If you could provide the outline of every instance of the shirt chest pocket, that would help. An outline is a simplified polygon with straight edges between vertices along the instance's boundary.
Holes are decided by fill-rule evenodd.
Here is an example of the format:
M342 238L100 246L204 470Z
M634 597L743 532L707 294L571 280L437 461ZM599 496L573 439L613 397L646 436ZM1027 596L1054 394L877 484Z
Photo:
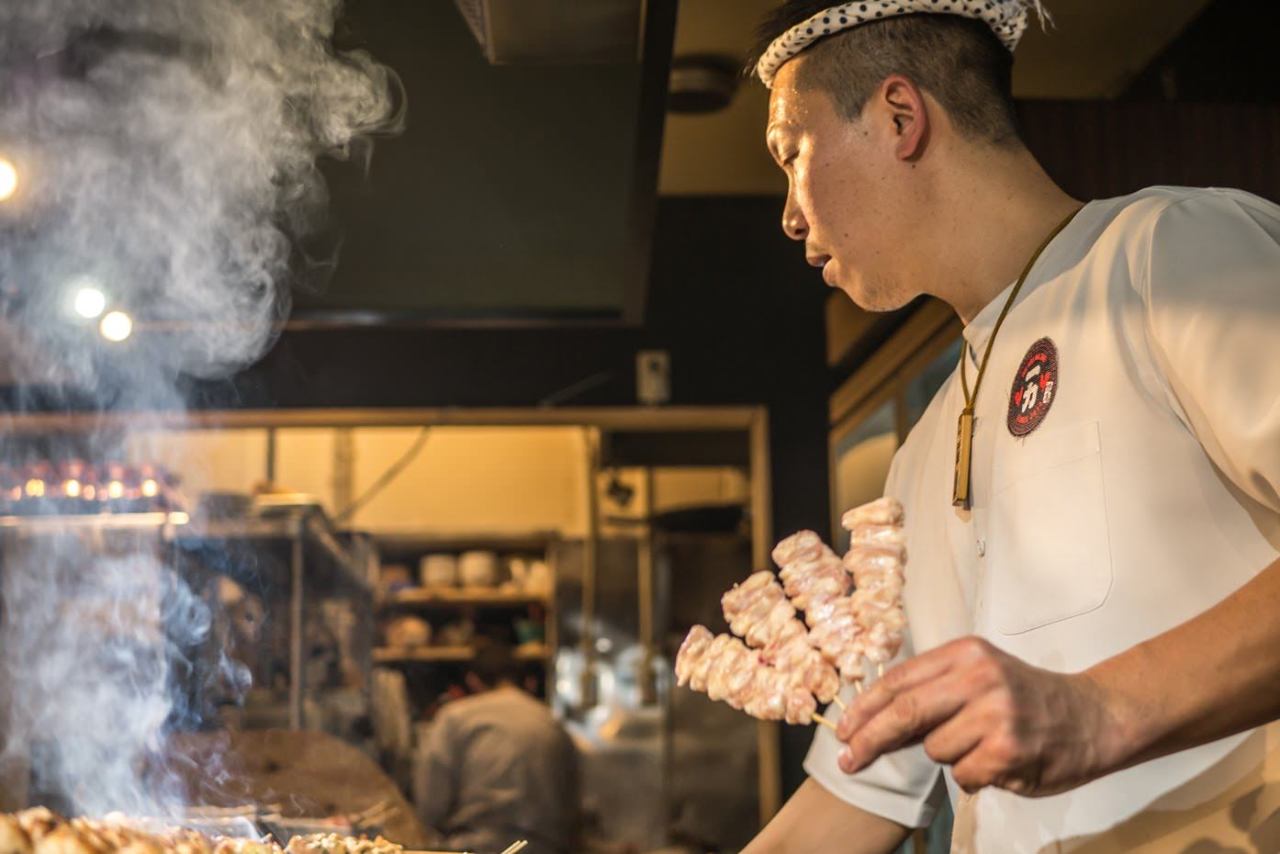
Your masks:
M1001 634L1014 635L1092 611L1103 604L1110 592L1113 575L1105 500L1099 423L1087 422L1036 433L1016 445L999 450L993 472L993 491L990 511L985 585L991 623Z

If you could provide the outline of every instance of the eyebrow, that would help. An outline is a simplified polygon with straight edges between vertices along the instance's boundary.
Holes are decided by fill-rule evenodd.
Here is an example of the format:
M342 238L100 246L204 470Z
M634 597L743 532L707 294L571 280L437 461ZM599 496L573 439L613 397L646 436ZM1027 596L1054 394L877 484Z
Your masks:
M777 138L784 130L785 123L779 122L770 122L766 128L766 146L772 157L776 160L780 160L780 155L777 144Z

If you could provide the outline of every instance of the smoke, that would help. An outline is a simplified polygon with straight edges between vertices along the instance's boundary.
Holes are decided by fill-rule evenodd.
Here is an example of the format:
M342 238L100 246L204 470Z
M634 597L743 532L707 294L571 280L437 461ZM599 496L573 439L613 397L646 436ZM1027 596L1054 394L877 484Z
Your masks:
M208 601L197 595L157 557L153 531L87 543L75 536L39 537L24 544L16 562L21 571L6 572L4 592L12 625L6 630L4 649L10 691L10 736L32 753L34 791L76 810L97 815L120 809L135 815L161 816L180 812L183 792L178 780L161 764L159 771L147 767L163 754L166 723L183 712L175 686L175 665L192 665L187 653L208 641L213 619ZM230 680L243 691L249 676L242 666L219 654L214 671L200 675L201 681ZM143 786L143 774L152 775Z
M337 0L5 0L0 6L0 56L5 66L0 88L0 150L18 164L25 190L8 217L0 258L0 275L8 320L43 359L34 381L67 381L96 388L108 403L151 404L156 380L180 374L219 376L254 361L270 343L289 306L286 282L293 236L308 232L326 203L325 185L315 163L318 155L349 156L354 139L386 125L391 109L387 71L362 53L336 54L331 47ZM135 336L127 347L106 346L68 311L75 291L86 282L97 282L113 307L157 334Z
M20 378L32 388L57 388L87 407L145 412L178 408L183 377L221 378L255 361L270 347L289 309L289 276L299 261L298 242L321 222L328 196L316 159L364 155L369 135L394 126L393 76L363 52L337 52L331 43L340 0L0 0L0 156L15 165L22 184L16 196L0 204L0 334L8 351L21 358ZM211 619L207 603L185 584L146 537L111 543L66 532L32 538L3 558L4 623L0 646L9 754L47 746L36 758L35 779L81 810L163 814L181 800L172 787L158 795L140 784L141 768L161 753L166 722L183 713L170 691L176 675L192 668L183 651L208 639ZM141 414L126 431L77 437L70 446L48 439L35 449L6 445L3 456L76 454L96 461L120 452L153 425ZM77 292L90 288L105 294L105 312L122 311L133 320L133 336L115 343L99 334L99 318L78 316L72 306ZM200 677L244 687L244 674L224 660Z

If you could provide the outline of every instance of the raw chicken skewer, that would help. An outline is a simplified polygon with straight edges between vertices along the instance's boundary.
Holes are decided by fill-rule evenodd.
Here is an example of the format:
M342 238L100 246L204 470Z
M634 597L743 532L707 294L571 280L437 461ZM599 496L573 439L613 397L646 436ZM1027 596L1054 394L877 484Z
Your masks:
M713 700L726 702L731 706L763 720L782 720L794 724L816 722L834 729L834 724L816 712L816 701L811 693L793 683L791 675L761 661L758 654L749 649L737 638L727 634L714 635L704 627L699 625L692 628L678 652L675 667L677 683L705 693Z
M800 724L814 721L835 728L817 712L817 702L834 701L843 709L837 690L842 679L862 691L863 659L876 664L882 676L884 663L898 654L906 624L901 602L906 554L902 506L892 499L883 499L848 512L842 520L851 530L851 549L842 561L813 531L802 531L781 541L773 551L782 583L769 571L757 572L722 596L723 613L732 631L747 642L728 634L714 635L703 626L694 626L676 656L677 681L758 718ZM797 617L797 610L804 611L804 624Z
M905 580L906 545L903 507L894 499L886 497L846 512L841 523L850 533L850 548L844 559L844 566L854 578L855 591L851 599L854 614L867 633L864 651L867 659L877 665L877 673L882 676L884 664L896 655L903 641L906 619L902 604L902 592Z
M837 669L841 678L859 688L863 677L861 637L862 629L853 612L850 597L851 577L838 556L813 531L801 531L781 541L773 551L774 561L779 564L786 593L797 607L804 610L805 620L810 627L809 640Z
M883 498L847 512L841 521L851 532L851 549L842 562L813 531L802 531L780 542L772 555L781 568L785 591L797 607L804 609L811 643L838 668L841 678L861 692L864 676L863 659L875 664L881 676L884 663L892 659L901 645L906 623L901 601L906 553L902 506L895 499ZM856 589L849 593L850 576Z
M724 594L721 601L724 615L733 633L743 638L748 646L761 650L760 657L762 661L791 676L793 683L815 695L820 703L828 703L837 697L840 686L840 679L835 669L810 642L808 629L796 616L796 612L781 586L771 572L761 570Z

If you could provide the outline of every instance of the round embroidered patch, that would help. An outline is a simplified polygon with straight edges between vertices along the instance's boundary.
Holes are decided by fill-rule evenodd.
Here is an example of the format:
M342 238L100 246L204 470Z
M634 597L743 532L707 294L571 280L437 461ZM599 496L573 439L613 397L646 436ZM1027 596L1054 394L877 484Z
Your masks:
M1018 437L1026 436L1038 427L1046 416L1056 395L1059 376L1058 357L1056 347L1050 338L1042 338L1034 343L1021 361L1013 382L1010 398L1007 422L1010 433Z

